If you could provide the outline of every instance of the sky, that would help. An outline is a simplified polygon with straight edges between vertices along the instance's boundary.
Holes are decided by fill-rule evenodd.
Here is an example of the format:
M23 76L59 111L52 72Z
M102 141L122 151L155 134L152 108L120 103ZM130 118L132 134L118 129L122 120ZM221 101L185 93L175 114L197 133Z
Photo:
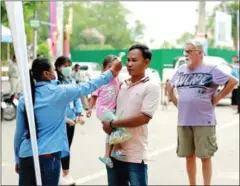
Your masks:
M195 32L195 26L198 19L198 15L196 11L198 7L198 2L196 1L183 2L165 1L123 1L122 4L133 13L127 17L127 19L130 25L136 20L140 20L144 23L146 27L145 32L144 42L152 48L159 48L164 41L165 40L174 43L176 39L180 37L184 32L188 32L193 33ZM206 2L206 12L211 13L214 7L221 2L217 1ZM149 43L152 38L154 41L153 43Z

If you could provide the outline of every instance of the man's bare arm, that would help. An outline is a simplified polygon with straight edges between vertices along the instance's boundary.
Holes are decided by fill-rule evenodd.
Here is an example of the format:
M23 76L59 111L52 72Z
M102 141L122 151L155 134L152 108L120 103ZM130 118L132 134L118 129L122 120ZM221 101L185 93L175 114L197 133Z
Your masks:
M151 117L143 113L139 113L138 115L124 119L117 120L113 122L113 127L119 128L120 127L127 127L131 128L132 127L136 127L146 124L150 121Z
M177 102L178 102L177 98L174 93L174 87L171 87L170 82L168 82L166 86L167 86L167 90L169 95L169 97L176 107L177 107Z
M230 78L227 83L226 85L218 94L214 96L212 101L213 105L215 105L223 98L229 94L230 94L237 84L239 82L236 79L232 78Z

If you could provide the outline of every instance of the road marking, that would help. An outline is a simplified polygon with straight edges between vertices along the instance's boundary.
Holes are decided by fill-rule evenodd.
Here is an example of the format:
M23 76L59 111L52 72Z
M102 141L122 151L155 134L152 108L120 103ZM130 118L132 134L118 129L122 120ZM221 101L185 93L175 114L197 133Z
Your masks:
M218 173L216 177L219 178L230 179L235 180L239 180L239 172L220 172L222 173Z
M13 164L10 164L6 162L2 162L2 167L11 166L13 166Z
M101 177L106 175L106 170L104 169L100 171L99 171L84 177L80 178L76 180L76 184L82 184L87 182ZM176 148L176 143L169 145L161 149L158 149L148 153L148 157L150 158L158 155L172 150ZM235 119L237 120L234 120L225 124L223 124L217 125L217 132L218 132L226 128L228 128L235 125L239 124L239 119Z

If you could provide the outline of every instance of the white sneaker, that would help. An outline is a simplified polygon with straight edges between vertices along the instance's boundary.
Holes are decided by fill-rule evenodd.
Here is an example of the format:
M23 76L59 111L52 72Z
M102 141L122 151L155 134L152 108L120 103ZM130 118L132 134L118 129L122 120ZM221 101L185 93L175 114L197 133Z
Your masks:
M75 185L75 181L74 180L70 174L69 174L65 176L60 178L59 185Z

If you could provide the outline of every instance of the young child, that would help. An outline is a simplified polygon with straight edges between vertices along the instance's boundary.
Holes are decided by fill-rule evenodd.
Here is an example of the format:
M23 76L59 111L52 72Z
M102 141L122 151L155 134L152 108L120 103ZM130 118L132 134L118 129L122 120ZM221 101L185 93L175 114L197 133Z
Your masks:
M92 95L89 105L89 110L87 113L87 117L91 117L92 108L93 108L96 102L96 112L97 118L101 120L101 117L104 112L109 111L113 112L115 115L116 107L116 101L117 97L120 87L120 82L118 78L114 78L109 84L103 86L95 91ZM105 152L105 156L102 158L103 157L98 158L104 163L111 168L113 167L113 164L110 157L112 149L113 146L109 144L109 135L107 135L106 142ZM117 56L109 55L103 60L103 64L102 72L103 72L111 68L112 63L116 58L117 60ZM111 155L118 158L124 158L125 156L123 152L119 150L115 153ZM118 149L120 149L120 144L118 144Z

